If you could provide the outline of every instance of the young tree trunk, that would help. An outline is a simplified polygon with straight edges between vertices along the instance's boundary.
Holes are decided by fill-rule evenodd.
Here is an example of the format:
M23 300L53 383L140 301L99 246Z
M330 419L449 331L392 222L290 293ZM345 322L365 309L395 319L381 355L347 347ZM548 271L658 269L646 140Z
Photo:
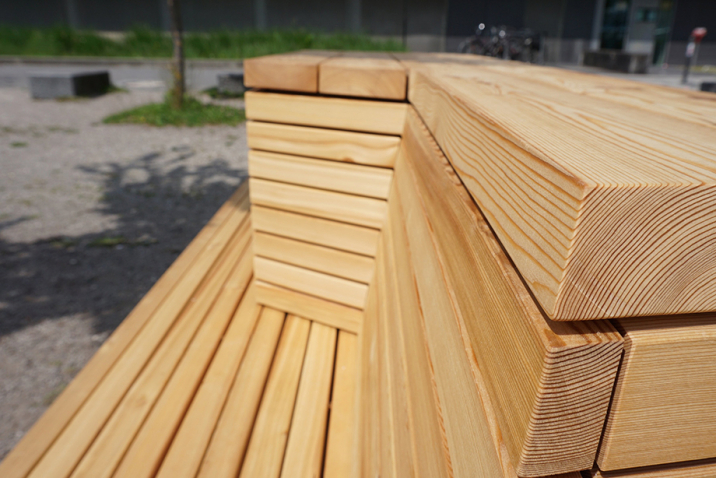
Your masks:
M177 109L182 108L185 89L184 62L183 40L182 37L183 32L180 8L180 0L167 0L171 18L171 29L173 44L173 58L171 67L173 79L173 86L170 94L172 106Z

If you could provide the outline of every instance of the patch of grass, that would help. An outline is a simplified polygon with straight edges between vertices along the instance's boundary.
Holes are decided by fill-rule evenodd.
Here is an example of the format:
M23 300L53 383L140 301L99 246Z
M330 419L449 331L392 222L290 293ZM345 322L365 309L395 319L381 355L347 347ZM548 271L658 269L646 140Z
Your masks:
M127 31L122 39L116 40L104 37L91 30L75 30L63 25L50 28L37 28L6 26L0 26L0 55L42 56L82 56L168 58L172 53L172 41L167 33L141 26L136 26ZM377 51L405 51L404 45L393 40L375 40L366 35L340 33L336 34L315 33L300 29L263 31L249 30L220 30L204 33L185 33L185 52L187 58L212 58L241 59L276 53L282 53L304 49L323 49Z
M127 244L128 242L126 238L122 236L108 236L95 239L88 243L88 247L114 247L120 245Z
M244 97L244 93L231 93L223 92L219 91L217 87L212 87L207 89L203 90L203 92L213 99L239 99Z
M16 148L27 147L29 143L16 141L11 143L11 147Z
M185 126L194 127L199 126L224 124L234 126L246 120L244 110L226 106L208 104L204 104L192 97L186 97L183 108L174 110L167 100L161 103L152 103L134 108L106 117L103 122L109 124L119 124L123 123L144 124L155 126Z

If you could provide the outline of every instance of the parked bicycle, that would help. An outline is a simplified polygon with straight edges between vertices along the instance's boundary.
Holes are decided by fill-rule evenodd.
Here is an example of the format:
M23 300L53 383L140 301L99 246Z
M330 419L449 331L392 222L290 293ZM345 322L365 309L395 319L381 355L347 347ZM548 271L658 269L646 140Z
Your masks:
M516 29L505 26L491 27L487 28L483 22L476 29L476 33L462 42L457 49L461 53L481 55L510 60L514 60L540 64L544 62L544 43L542 34L530 29Z

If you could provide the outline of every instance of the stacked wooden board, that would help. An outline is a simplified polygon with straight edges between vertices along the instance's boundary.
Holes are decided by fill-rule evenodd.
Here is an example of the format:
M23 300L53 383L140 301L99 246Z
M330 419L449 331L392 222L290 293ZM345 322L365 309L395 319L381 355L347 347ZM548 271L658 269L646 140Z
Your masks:
M406 104L353 99L290 95L267 92L249 92L246 97L248 116L249 169L255 233L254 238L255 264L259 301L352 332L359 330L368 284L372 278L378 238L386 216L388 194L406 111Z
M120 348L99 355L61 398L0 467L9 476L90 476L120 475L241 476L378 476L577 477L706 478L716 474L716 299L713 288L716 265L716 129L716 105L711 96L546 68L460 55L303 52L246 61L248 131L252 226L236 216L236 234L222 233L222 245L176 293L179 302L146 296L168 310L126 321L131 332L119 333ZM246 255L248 227L253 228L253 262ZM247 284L250 262L255 280Z
M12 452L0 465L2 478L39 477L268 477L311 476L344 477L350 473L353 438L357 335L257 304L252 274L251 231L246 183L218 212Z
M439 54L393 54L408 78L408 101L416 110L408 113L388 198L387 219L381 234L364 316L361 407L370 420L363 419L362 474L422 466L446 466L449 474L476 465L460 447L476 451L491 433L502 472L483 470L483 476L538 476L600 466L603 473L620 476L621 470L716 458L715 420L704 418L716 412L711 375L714 354L716 243L716 209L710 206L716 180L716 106L708 95L559 70L474 57ZM385 79L398 70L394 64L381 70L366 59L360 75L335 73L331 64L360 69L360 54L343 59L338 53L323 52L315 61L311 94L390 98L367 90L369 74ZM445 454L426 465L429 455L430 444L443 443ZM288 84L262 84L259 80L251 86L298 92ZM461 342L466 350L465 366L452 353ZM412 414L406 403L437 412ZM480 428L479 401L490 433ZM451 404L455 393L471 412ZM330 78L341 77L339 90Z

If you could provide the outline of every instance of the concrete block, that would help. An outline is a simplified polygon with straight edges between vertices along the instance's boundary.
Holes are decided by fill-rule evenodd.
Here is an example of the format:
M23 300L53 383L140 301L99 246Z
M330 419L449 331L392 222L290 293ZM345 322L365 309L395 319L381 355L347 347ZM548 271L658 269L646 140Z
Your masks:
M700 86L700 90L706 92L712 92L716 93L716 82L702 82Z
M244 77L243 73L227 73L217 75L218 83L217 91L221 94L236 95L244 93L245 89L244 84Z
M92 72L54 72L30 77L30 89L32 97L38 99L49 99L65 97L86 96L97 96L106 93L110 86L110 80L108 71L96 71Z

